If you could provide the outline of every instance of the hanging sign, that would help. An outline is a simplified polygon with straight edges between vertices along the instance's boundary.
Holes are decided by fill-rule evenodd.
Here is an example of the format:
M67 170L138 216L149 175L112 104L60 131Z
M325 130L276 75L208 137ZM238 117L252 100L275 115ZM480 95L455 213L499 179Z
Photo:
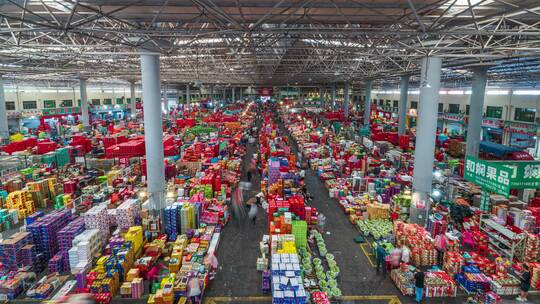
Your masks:
M475 158L476 157L467 156L466 158L464 178L468 181L472 182L482 187L483 189L503 195L507 197L509 195L510 185L510 180L513 173L512 168L509 168L500 163L493 162L489 162Z
M501 162L507 167L512 170L510 185L511 189L540 189L540 161L520 161L518 162Z
M480 210L484 212L489 212L491 209L490 195L489 191L485 191L484 188L481 192L480 203Z

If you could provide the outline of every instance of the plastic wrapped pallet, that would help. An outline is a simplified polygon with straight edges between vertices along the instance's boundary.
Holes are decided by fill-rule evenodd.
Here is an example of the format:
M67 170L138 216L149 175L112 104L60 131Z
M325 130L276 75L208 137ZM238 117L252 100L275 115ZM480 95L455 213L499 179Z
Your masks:
M126 231L130 227L135 225L136 218L137 218L140 211L139 205L139 201L136 199L129 199L120 204L116 209L116 223L119 228Z
M84 220L86 229L97 229L101 235L100 239L104 243L108 238L110 233L109 230L109 221L107 211L107 204L101 204L93 207L84 214Z
M103 242L101 239L101 233L96 229L89 229L78 235L74 238L72 242L73 246L68 252L69 258L69 262L72 273L77 273L81 264L91 263L94 256L98 254L101 250L101 245Z
M57 243L58 232L70 222L72 218L71 210L65 209L56 210L40 218L33 223L27 226L27 230L32 233L34 242L38 247L38 251L44 255L45 260L49 259L57 253L58 249L58 241Z

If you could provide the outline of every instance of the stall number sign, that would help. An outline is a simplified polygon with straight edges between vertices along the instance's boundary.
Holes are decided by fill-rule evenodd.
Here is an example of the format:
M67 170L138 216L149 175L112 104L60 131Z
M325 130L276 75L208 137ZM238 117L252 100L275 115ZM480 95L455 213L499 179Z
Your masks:
M503 195L508 196L510 188L510 181L512 174L512 169L503 166L503 165L480 160L476 158L468 156L466 159L465 169L465 173L464 175L465 179L482 187L483 189Z

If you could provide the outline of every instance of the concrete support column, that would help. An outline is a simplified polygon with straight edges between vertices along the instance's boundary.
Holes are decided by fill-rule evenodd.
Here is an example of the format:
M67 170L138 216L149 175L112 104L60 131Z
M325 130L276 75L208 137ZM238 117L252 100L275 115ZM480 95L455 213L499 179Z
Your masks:
M5 139L9 138L9 131L7 113L6 107L5 98L4 88L2 75L0 75L0 139Z
M214 101L214 85L211 85L210 88L210 100L213 101Z
M191 105L190 88L190 84L187 84L186 87L186 102L188 110L189 111L191 111Z
M333 109L335 110L337 109L336 94L336 86L334 83L332 86L331 98L332 100L331 99Z
M473 69L472 92L470 99L470 104L469 117L467 129L466 148L466 156L478 157L480 140L482 130L481 128L483 117L483 108L485 92L487 80L487 71L488 67L478 67Z
M165 83L163 86L163 104L165 112L165 117L168 118L169 110L169 105L167 93L168 89L168 87Z
M232 87L231 89L232 93L232 102L235 103L236 101L235 90L236 92L236 87Z
M90 116L88 107L87 90L87 86L86 79L82 78L80 78L80 88L81 110L81 114L83 127L86 129L90 129Z
M162 127L162 117L160 95L160 64L159 55L148 53L141 53L141 68L143 99L144 117L144 131L146 154L147 178L147 190L149 200L155 215L159 215L161 220L165 205L165 186L163 136ZM163 224L160 229L163 230Z
M324 108L324 107L326 103L323 97L324 93L324 91L322 87L319 87L319 96L321 103L322 107Z
M223 97L222 98L225 105L226 103L226 87L224 87L223 90L222 95L223 93Z
M239 89L239 93L240 101L243 101L243 90L241 86Z
M372 81L367 79L366 84L365 91L364 116L363 120L365 128L366 127L368 127L370 123L371 109L371 99Z
M398 135L402 135L406 133L407 108L408 98L408 90L410 75L404 75L401 77L400 92L400 97L398 115Z
M131 98L130 111L132 116L136 115L136 99L135 82L133 81L131 82L130 83L130 100Z
M344 115L345 119L347 119L349 115L349 88L350 90L349 84L347 81L344 86Z
M429 197L432 187L435 140L437 125L437 118L442 60L438 57L425 57L422 61L419 101L418 112L418 122L416 138L415 156L413 182L413 193L411 211L411 221L420 224L425 223L426 217L430 207ZM426 210L417 209L416 205L422 202L426 205Z

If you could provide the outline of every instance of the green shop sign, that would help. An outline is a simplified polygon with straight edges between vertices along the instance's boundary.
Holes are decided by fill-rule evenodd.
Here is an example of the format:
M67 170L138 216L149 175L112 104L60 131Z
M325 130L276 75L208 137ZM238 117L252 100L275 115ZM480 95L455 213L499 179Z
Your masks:
M513 173L512 169L507 167L500 163L490 162L478 159L474 157L467 156L466 158L464 178L468 181L472 182L480 186L485 190L506 196L509 196L510 184L510 180Z
M540 189L540 161L520 161L516 162L501 162L501 164L512 170L510 185L510 189Z

